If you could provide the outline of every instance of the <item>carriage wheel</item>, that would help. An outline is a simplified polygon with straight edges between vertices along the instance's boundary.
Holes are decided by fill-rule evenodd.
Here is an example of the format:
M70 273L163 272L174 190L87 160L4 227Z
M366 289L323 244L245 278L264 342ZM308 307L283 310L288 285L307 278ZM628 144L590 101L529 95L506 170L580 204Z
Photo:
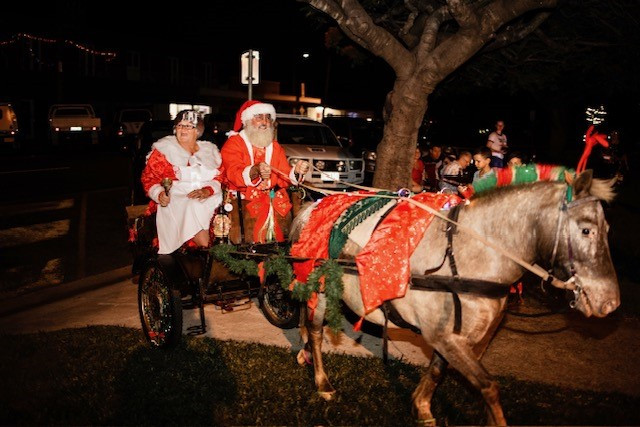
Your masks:
M290 329L298 326L300 314L300 303L292 298L291 292L284 289L277 280L269 280L268 277L263 288L263 295L260 301L260 307L267 320L272 324L283 329Z
M138 289L138 304L143 333L149 342L154 346L160 348L167 348L175 346L180 342L182 334L182 304L180 291L171 289L163 272L156 264L151 264L142 273Z

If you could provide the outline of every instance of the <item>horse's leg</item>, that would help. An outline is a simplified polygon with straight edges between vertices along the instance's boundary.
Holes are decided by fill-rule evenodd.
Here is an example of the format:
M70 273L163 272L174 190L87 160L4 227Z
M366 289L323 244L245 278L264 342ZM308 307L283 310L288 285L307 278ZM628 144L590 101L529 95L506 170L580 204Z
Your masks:
M314 311L314 314L311 320L306 315L306 332L308 340L303 349L297 354L298 363L304 363L307 359L308 352L311 352L313 363L315 384L319 395L326 400L331 400L335 394L335 390L329 381L324 368L322 356L323 326L326 307L326 297L321 292L318 296L318 303Z
M427 371L422 377L417 387L414 391L412 395L414 407L416 409L418 418L422 424L432 425L436 425L436 421L431 412L431 400L434 392L439 382L444 375L445 370L447 366L447 361L443 359L440 354L434 351Z
M498 384L477 359L475 353L470 349L466 343L462 342L465 338L459 336L460 340L449 340L444 347L440 349L442 354L451 365L453 367L466 377L469 382L481 392L486 404L488 425L507 425L499 399L499 389Z

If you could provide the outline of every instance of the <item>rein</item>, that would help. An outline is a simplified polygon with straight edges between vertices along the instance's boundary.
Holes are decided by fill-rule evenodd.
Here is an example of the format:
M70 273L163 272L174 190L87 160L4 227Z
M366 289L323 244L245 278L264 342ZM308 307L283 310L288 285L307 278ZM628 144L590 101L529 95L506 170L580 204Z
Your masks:
M519 257L509 252L497 244L487 239L472 229L461 224L429 206L405 196L389 196L376 194L375 197L394 199L406 201L428 212L449 223L470 235L522 267L541 278L544 282L560 289L571 290L577 295L582 292L575 275L567 281L563 281L555 277L537 264L531 264ZM313 186L299 182L298 185L316 192L324 194L345 194L344 192L317 188ZM331 178L336 182L364 190L371 191L381 191L383 190L348 183ZM591 196L586 198L573 201L568 204L568 208L575 206L577 202L597 200L597 198ZM373 197L370 194L348 193L352 196L357 197ZM283 177L288 179L288 176L276 168L272 167L270 168ZM324 173L313 166L312 167L321 173ZM567 203L564 199L562 203Z

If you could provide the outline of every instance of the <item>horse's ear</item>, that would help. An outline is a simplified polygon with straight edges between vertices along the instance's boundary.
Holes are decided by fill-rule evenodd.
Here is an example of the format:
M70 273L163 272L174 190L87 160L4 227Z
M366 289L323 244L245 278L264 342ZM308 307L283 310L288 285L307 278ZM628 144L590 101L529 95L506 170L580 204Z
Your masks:
M589 169L584 171L577 176L572 184L574 189L574 193L576 197L586 196L589 195L589 191L591 187L593 176L593 170Z

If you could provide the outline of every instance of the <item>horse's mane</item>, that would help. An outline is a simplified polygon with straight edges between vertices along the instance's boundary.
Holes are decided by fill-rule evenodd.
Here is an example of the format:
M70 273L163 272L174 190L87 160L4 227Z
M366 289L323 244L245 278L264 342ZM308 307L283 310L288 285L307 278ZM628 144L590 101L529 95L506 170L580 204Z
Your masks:
M501 193L509 188L517 187L528 184L543 182L562 183L567 182L567 175L572 178L575 174L575 170L557 165L549 165L532 163L520 166L493 169L494 173L484 177L474 183L474 199L480 198L484 199L488 196L496 193L496 189L501 189L497 193ZM615 178L610 180L596 179L592 179L589 193L601 200L608 202L612 201L615 196L613 187L616 180Z

